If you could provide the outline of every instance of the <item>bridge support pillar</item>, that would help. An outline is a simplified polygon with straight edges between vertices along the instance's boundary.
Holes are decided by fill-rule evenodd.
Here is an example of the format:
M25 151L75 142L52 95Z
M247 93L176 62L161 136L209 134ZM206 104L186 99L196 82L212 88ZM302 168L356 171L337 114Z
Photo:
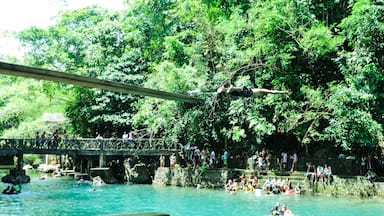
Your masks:
M25 169L24 171L23 168L23 153L21 152L20 151L17 155L17 163L16 168L13 168L11 169L9 174L1 178L2 182L6 183L15 184L20 184L29 183L30 181L30 177L26 175Z
M21 152L19 152L17 156L17 168L18 170L22 170L24 165L23 164L23 153Z
M83 160L84 159L80 158L80 167L79 171L82 173L84 173Z
M89 175L90 171L90 170L93 166L93 162L90 158L88 161L87 159L87 166L86 173L88 173Z
M102 152L99 157L99 167L105 167L106 165L106 154L105 156Z

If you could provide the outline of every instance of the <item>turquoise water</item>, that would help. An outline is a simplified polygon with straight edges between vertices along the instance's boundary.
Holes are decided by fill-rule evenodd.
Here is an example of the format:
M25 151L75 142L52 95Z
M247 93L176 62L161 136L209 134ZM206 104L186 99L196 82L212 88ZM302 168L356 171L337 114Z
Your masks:
M286 204L296 215L307 216L355 215L370 216L384 215L383 205L384 201L377 199L346 199L329 197L276 195L266 196L257 196L253 193L241 192L235 195L231 195L223 191L189 188L166 187L147 185L109 185L98 187L93 192L90 184L80 184L72 180L48 178L47 180L39 180L33 177L30 184L23 185L22 194L12 195L0 194L0 215L110 215L146 212L158 212L167 213L173 216L181 215L218 216L232 215L236 216L261 215L269 215L268 212L277 200ZM6 184L0 182L0 188L5 188Z

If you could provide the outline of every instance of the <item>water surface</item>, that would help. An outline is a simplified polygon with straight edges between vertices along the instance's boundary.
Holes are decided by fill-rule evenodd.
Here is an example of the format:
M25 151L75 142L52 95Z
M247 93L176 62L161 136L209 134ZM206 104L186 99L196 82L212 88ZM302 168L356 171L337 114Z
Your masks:
M173 216L184 215L215 216L227 216L269 215L268 213L276 201L287 204L290 209L297 215L306 216L358 215L365 216L371 216L384 215L383 207L384 202L380 199L353 199L315 196L291 196L285 195L257 196L253 193L241 192L233 196L221 190L212 190L189 188L167 187L148 185L108 185L96 188L96 191L92 191L92 186L88 183L79 183L73 180L69 180L50 178L43 180L32 178L31 183L23 185L22 193L15 195L0 195L0 215L110 215L146 212L158 212L167 213ZM0 189L6 188L6 184L0 182Z

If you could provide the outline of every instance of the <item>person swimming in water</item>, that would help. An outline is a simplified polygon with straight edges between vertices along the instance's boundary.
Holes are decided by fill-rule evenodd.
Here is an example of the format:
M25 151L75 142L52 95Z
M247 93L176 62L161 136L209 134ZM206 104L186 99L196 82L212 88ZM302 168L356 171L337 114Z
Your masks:
M289 208L288 210L286 203L285 205L284 203L280 211L282 214L280 215L288 216L292 216L292 212Z
M287 208L287 205L285 204L283 204L280 210L280 203L278 202L277 201L274 207L273 207L271 211L270 211L273 216L291 216L293 215L291 210Z
M5 190L4 189L2 193L7 194L16 194L21 192L21 186L18 184L14 184L12 185L8 185L8 186Z
M280 203L278 202L276 202L275 205L270 211L273 216L275 215L279 215L280 209L279 210L280 206Z

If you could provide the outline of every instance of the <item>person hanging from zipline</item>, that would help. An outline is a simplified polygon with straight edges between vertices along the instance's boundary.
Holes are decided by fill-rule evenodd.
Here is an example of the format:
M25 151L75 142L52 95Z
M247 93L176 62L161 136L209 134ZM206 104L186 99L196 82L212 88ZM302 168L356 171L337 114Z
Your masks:
M224 93L229 94L234 96L253 97L259 97L263 96L267 94L288 94L288 92L286 91L272 90L261 88L253 88L253 89L245 87L235 87L231 85L227 88L223 86L222 86L217 89L217 93L219 94Z

